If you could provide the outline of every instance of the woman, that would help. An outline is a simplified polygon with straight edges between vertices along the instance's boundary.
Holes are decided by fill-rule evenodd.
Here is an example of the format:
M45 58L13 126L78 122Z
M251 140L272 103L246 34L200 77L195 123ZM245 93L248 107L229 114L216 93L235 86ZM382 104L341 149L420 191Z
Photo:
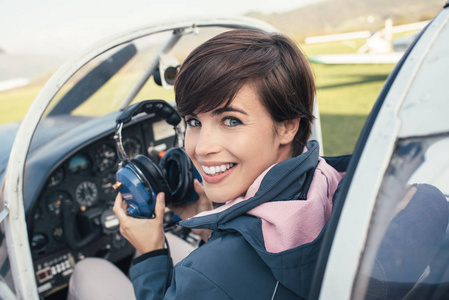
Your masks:
M319 150L316 142L307 142L310 136L315 89L312 73L305 57L291 40L281 34L270 34L253 30L233 30L219 35L204 43L191 53L182 66L175 85L176 103L180 113L186 120L185 149L197 169L201 171L203 186L196 181L195 188L201 198L187 207L173 208L183 220L179 225L199 230L206 242L173 268L165 242L162 225L165 206L163 193L157 196L156 218L149 220L135 219L126 215L126 204L119 195L116 200L114 210L121 223L121 232L143 255L136 258L130 272L136 297L140 299L174 298L189 299L283 299L307 297L314 265L318 252L318 237L331 213L333 195L342 175L318 156ZM224 204L212 211L211 201Z

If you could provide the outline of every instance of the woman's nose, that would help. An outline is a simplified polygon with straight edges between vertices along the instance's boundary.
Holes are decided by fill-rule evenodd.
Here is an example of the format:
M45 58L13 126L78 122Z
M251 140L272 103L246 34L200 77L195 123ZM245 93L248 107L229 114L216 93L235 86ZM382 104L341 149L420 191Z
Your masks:
M219 133L212 128L208 128L204 126L201 129L197 139L196 144L195 151L197 155L207 155L209 154L218 152L220 148L219 137Z

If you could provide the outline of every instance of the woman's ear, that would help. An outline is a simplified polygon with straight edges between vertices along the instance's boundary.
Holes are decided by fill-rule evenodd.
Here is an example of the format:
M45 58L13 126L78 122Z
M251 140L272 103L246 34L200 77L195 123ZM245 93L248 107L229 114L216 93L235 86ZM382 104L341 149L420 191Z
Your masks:
M300 118L296 118L298 119L293 119L284 121L280 123L278 127L278 131L280 139L281 144L288 144L292 142L298 130L299 130Z

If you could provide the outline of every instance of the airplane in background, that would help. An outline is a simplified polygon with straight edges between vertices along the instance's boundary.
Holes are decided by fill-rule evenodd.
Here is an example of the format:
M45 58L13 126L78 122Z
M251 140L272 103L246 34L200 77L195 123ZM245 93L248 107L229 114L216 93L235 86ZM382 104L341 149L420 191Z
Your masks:
M408 32L418 32L427 25L430 21L425 21L402 25L394 26L391 19L386 19L384 28L373 33L369 31L361 31L337 34L330 35L316 36L306 38L304 42L309 45L311 44L326 43L344 41L348 41L358 39L366 39L365 43L357 50L357 53L339 54L327 54L310 56L309 61L322 64L395 64L400 60L408 46L410 45L416 36L417 33L394 39L393 34Z
M277 33L276 28L264 22L243 18L210 18L168 22L134 28L98 43L63 65L48 81L33 102L23 121L0 125L0 299L65 299L69 280L76 263L87 257L101 257L117 265L126 275L135 250L120 233L117 219L111 209L115 196L112 187L119 162L114 136L118 133L116 119L133 104L149 99L162 99L173 104L173 90L163 89L172 83L173 72L191 50L204 41L226 29L249 28ZM449 218L449 139L447 71L449 67L449 0L444 8L409 46L387 80L365 124L353 153L348 157L350 163L334 201L333 212L321 236L315 240L317 259L308 263L314 272L307 299L446 299L449 294L449 235L447 229ZM172 147L177 138L172 126L156 113L141 113L123 126L123 149L131 157L141 153L158 162L160 153ZM197 236L181 227L174 227L167 235L173 254L186 255L199 244ZM312 138L321 142L320 117L316 109ZM172 213L167 209L167 222L171 221ZM304 282L297 278L298 287Z
M14 78L16 79L11 79L3 81L0 81L0 92L24 86L30 83L30 80L26 78Z

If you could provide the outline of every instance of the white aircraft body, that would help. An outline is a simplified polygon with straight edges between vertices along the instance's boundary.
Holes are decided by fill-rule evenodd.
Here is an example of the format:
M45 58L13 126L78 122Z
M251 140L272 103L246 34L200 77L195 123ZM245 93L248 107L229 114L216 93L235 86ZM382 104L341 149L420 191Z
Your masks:
M327 54L310 56L309 59L311 62L325 64L395 64L400 60L408 46L414 39L414 35L405 37L395 40L393 38L393 34L397 33L413 31L419 31L427 25L429 21L425 21L402 25L393 26L391 19L387 19L385 23L385 27L381 30L375 32L374 34L369 31L362 31L338 34L309 37L305 39L305 44L310 44L325 43L358 39L366 39L366 41L357 51L357 53L339 54Z

